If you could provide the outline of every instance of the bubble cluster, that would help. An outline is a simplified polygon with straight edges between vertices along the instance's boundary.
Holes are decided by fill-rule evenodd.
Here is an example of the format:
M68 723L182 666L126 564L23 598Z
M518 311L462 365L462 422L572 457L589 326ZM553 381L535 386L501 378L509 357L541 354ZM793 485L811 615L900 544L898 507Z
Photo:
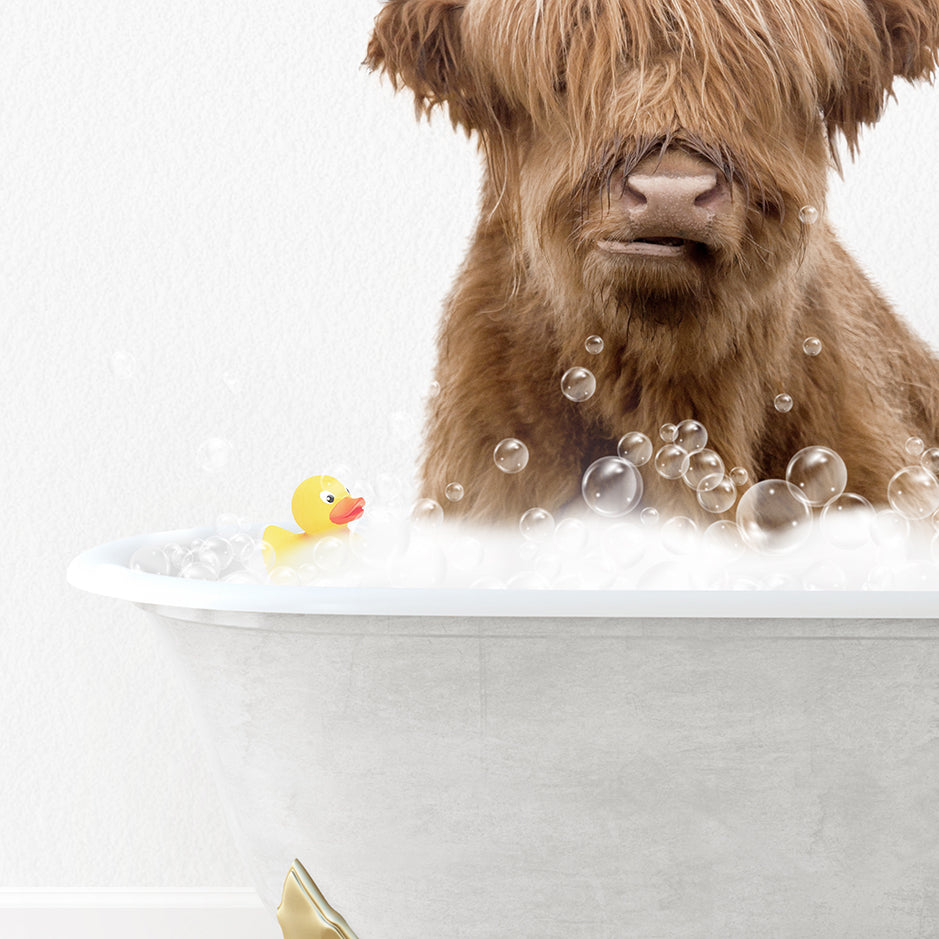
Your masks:
M590 465L583 475L581 490L585 502L590 509L599 515L607 517L619 517L627 514L635 508L641 498L643 490L643 483L641 475L635 465L619 457L609 456L600 458Z
M505 438L495 446L493 455L496 466L503 472L507 474L516 474L525 469L529 460L529 452L527 446L521 441L516 438Z
M578 365L567 370L561 378L561 389L564 396L573 402L580 403L592 397L596 389L596 378L590 370Z

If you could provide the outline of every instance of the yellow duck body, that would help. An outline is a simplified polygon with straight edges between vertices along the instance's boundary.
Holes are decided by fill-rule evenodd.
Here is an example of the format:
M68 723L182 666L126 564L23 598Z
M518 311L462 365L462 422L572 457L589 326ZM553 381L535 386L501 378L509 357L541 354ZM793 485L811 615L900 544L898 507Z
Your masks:
M291 504L292 515L302 531L294 532L275 525L268 525L263 532L263 554L265 565L269 570L276 566L287 565L292 566L302 562L317 541L328 535L348 535L348 524L361 516L364 511L365 499L351 497L348 489L336 478L328 475L318 475L304 480L295 490Z

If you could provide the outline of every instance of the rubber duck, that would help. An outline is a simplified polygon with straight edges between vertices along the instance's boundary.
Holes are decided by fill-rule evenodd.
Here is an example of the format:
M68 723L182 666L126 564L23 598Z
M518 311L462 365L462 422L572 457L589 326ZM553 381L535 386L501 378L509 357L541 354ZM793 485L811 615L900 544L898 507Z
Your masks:
M365 499L351 497L348 489L336 478L328 475L317 475L304 480L295 490L290 506L295 521L301 528L302 532L293 532L275 525L268 525L263 532L264 547L263 553L265 563L269 570L275 566L293 563L298 556L324 536L348 534L348 524L361 516L364 511Z

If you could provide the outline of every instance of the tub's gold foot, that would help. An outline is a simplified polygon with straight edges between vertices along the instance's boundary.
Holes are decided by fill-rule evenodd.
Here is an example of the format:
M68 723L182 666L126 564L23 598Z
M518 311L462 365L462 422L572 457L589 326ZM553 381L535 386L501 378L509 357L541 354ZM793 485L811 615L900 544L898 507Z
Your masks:
M358 939L342 916L331 908L299 860L295 860L286 878L281 902L277 909L277 916L285 939Z

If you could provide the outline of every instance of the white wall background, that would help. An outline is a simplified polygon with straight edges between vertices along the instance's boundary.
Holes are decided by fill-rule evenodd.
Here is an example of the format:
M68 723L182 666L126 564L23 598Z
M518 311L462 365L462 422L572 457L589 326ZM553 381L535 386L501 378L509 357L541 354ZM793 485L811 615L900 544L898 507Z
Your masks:
M359 67L378 0L244 2L240 0L15 0L5 5L0 40L0 395L2 402L0 580L0 888L240 888L249 882L227 833L176 677L164 665L143 616L130 606L78 593L63 582L66 564L81 549L128 534L206 524L227 510L262 521L285 517L293 487L308 474L344 465L351 481L409 473L431 368L436 314L466 245L475 210L477 166L474 148L442 119L418 126L406 100ZM829 209L844 237L900 309L939 348L939 319L934 310L939 249L939 89L902 89L881 125L864 137L861 159L834 188ZM209 476L199 467L198 447L211 436L232 442L226 472Z

